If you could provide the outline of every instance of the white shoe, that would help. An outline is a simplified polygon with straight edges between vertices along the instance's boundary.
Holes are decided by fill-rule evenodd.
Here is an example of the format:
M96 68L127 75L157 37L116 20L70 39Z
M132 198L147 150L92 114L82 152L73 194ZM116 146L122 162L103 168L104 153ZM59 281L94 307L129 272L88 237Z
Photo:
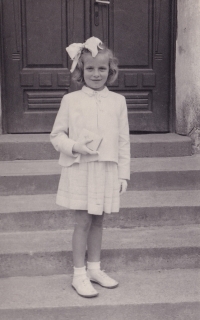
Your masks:
M90 280L91 281L97 283L103 287L108 288L116 288L119 284L118 282L110 277L103 271L99 269L95 270L93 269L89 269L88 271L87 269L87 274Z
M73 277L72 286L77 292L80 296L88 298L94 297L98 296L98 293L92 285L86 274L85 276L81 276Z

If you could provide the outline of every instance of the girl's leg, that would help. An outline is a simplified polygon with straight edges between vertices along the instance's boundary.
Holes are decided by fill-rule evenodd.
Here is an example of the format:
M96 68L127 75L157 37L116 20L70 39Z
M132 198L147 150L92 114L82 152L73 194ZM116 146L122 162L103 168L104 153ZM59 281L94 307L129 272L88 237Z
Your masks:
M103 224L103 220L104 214L100 216L94 215L92 215L92 220L89 232L87 241L87 245L88 261L97 262L101 261L100 260L101 246L102 242Z
M76 210L78 211L75 211L75 225L72 240L73 259L74 267L79 268L84 267L85 265L85 255L87 243L88 235L91 226L92 220L92 216L87 213L87 211L80 210Z
M92 222L89 233L88 238L87 246L88 252L88 259L87 266L88 268L87 273L90 280L99 284L104 287L109 288L114 288L118 286L118 282L110 277L104 272L100 269L100 257L102 240L103 224L103 215L101 216L93 216Z
M75 211L75 226L72 241L73 257L74 269L74 273L72 283L73 288L77 291L78 294L84 297L94 297L98 295L98 292L95 290L86 274L85 261L85 256L88 234L92 221L92 217L85 211Z

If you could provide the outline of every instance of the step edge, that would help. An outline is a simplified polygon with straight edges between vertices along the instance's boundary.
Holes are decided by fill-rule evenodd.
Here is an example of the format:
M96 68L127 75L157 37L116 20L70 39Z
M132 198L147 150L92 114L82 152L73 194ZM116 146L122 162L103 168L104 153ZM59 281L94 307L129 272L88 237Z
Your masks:
M163 249L174 250L178 248L185 249L191 248L200 251L200 224L196 225L175 226L149 227L139 227L131 229L109 228L105 228L103 232L104 234L102 246L102 250L165 250ZM0 233L0 255L6 255L33 254L62 252L65 251L71 252L71 241L73 230L35 231L31 231ZM117 241L119 233L121 240L120 245Z
M146 173L150 172L154 173L159 172L178 172L183 171L187 172L194 171L200 171L200 155L195 155L191 156L179 157L174 158L168 157L152 158L154 157L146 158L131 158L131 173ZM58 164L58 160L15 160L11 161L0 161L0 176L32 176L43 175L54 175L60 174L61 168L62 167ZM10 170L14 171L10 174ZM13 167L17 169L13 170Z
M179 208L184 207L200 207L200 190L178 190L156 191L144 191L127 191L121 198L121 209L132 208L166 208L175 207ZM57 211L61 211L66 208L59 206L55 203L56 198L56 194L40 194L38 195L16 195L0 196L0 214L26 212L26 211L30 212ZM34 203L34 206L30 207L30 203Z
M132 305L136 306L153 305L174 304L191 303L200 304L199 291L198 285L199 281L198 270L188 269L181 270L177 269L169 270L135 271L128 276L119 272L109 274L119 280L121 285L110 294L110 291L102 288L98 286L98 290L101 295L96 299L90 300L86 300L78 296L71 288L71 275L48 276L44 277L16 277L4 279L0 279L0 284L3 284L4 289L8 288L0 305L0 310L27 310L55 308L61 307L68 308L78 308L83 307L88 308L100 306ZM134 291L139 282L141 290ZM30 287L34 291L28 292ZM39 289L39 295L36 294ZM134 299L132 298L134 292ZM12 304L10 301L12 298ZM153 288L150 290L146 289ZM43 299L41 300L42 295Z

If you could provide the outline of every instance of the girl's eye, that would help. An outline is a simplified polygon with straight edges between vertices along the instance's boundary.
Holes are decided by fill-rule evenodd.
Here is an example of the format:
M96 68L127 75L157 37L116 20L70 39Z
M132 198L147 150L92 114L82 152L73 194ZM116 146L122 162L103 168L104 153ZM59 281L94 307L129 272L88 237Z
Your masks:
M91 67L88 67L85 69L90 71L94 69Z

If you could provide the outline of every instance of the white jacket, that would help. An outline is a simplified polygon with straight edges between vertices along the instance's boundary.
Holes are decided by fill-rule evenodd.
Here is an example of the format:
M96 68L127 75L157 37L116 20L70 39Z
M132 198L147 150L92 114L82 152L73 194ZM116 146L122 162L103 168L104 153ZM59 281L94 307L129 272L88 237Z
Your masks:
M63 97L50 137L52 143L56 150L60 152L59 164L62 166L69 166L74 163L96 161L112 161L118 163L119 179L130 179L130 150L129 129L126 102L124 96L110 91L106 87L101 91L95 91L85 86L81 90L67 94ZM78 138L82 129L87 129L103 137L103 139L98 150L100 155L75 155L71 152L74 144Z

